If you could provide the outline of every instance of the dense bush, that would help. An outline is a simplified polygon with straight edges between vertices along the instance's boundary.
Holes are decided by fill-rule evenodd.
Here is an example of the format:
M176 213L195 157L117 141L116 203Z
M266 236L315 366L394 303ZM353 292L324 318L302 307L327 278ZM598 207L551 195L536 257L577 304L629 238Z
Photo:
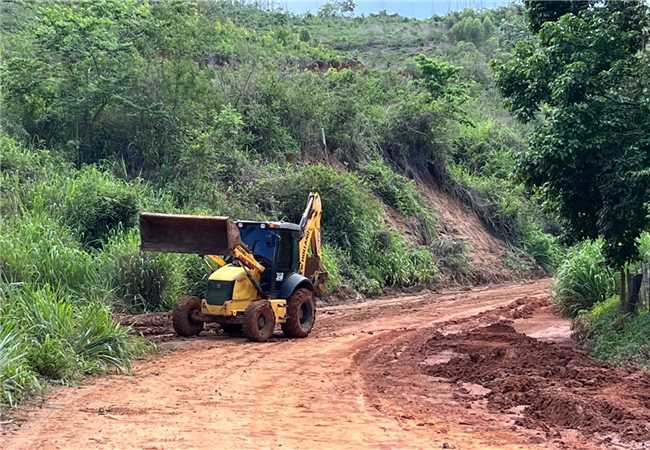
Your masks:
M575 335L581 343L587 346L595 357L620 365L642 367L650 370L650 342L647 338L650 334L650 311L640 311L637 315L629 316L621 312L619 299L614 297L597 304L590 310L579 316L577 321L574 325Z
M130 185L117 179L110 174L98 170L92 167L87 167L82 170L51 176L34 187L30 200L32 209L49 211L54 217L60 217L64 223L77 232L85 247L100 248L110 232L118 227L127 228L134 225L137 212L137 184Z
M380 222L381 204L354 174L337 171L330 166L314 165L301 167L259 181L251 192L252 197L273 216L295 222L299 221L309 192L319 191L323 202L323 237L326 242L345 251L349 262L341 264L340 271L352 280L355 286L363 290L376 292L377 288L384 285L405 286L431 282L436 279L437 270L431 254L428 250L407 245L400 236L388 232Z
M615 288L615 278L613 272L607 267L603 253L603 244L602 240L583 242L570 250L567 256L557 270L553 287L553 298L564 314L574 318L581 312L587 310L597 303L606 299L612 294Z
M139 247L140 243L138 233L134 231L113 235L100 255L103 274L109 278L116 307L131 312L145 312L170 309L182 294L200 291L200 287L195 286L207 272L198 256L190 255L181 255L166 253L142 253ZM196 279L188 281L188 273Z

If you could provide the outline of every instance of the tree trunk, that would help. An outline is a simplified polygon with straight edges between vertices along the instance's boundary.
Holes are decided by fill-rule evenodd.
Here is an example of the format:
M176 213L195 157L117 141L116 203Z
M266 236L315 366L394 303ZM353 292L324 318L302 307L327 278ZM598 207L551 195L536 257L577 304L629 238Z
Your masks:
M626 275L625 268L621 266L620 273L620 307L622 311L626 311L626 299L627 301L626 292Z
M636 312L636 308L639 301L639 296L641 284L643 278L642 274L629 274L628 277L628 298L626 303L627 307L626 312L632 314Z

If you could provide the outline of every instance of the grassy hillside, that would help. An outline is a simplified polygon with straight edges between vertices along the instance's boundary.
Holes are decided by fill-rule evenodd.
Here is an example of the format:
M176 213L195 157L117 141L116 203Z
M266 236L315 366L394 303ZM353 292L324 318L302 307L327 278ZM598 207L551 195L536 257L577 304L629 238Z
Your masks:
M112 367L127 369L129 358L141 350L110 317L110 311L138 312L170 309L182 292L200 293L209 268L196 255L140 255L135 224L140 210L298 220L309 191L320 191L324 204L325 265L330 275L329 292L346 286L369 296L381 293L384 288L422 286L450 279L481 279L466 254L468 244L458 240L425 195L425 181L474 211L491 234L505 242L504 265L526 271L539 264L551 271L561 254L555 239L544 232L553 228L513 176L516 153L525 145L526 128L513 124L494 91L488 60L520 32L521 14L513 9L477 14L470 12L420 22L387 15L356 19L293 16L225 3L154 2L104 0L61 4L4 3L2 50L2 133L0 143L0 306L2 358L0 364L3 401L13 403L48 380L67 382Z

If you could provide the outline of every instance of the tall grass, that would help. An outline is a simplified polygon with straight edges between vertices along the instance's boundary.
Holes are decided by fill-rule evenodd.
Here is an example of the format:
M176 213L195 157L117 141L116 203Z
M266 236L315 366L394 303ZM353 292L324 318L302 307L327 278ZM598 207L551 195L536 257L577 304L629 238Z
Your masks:
M574 326L576 338L590 349L592 356L620 365L642 367L650 370L650 322L650 311L640 311L635 315L626 315L621 311L618 297L614 297L599 303L590 310L581 315Z
M553 296L555 303L559 306L563 313L571 317L575 317L581 312L587 310L597 303L606 299L615 291L615 275L607 266L602 252L603 246L603 240L585 241L570 250L566 258L557 271L553 288Z
M12 323L3 323L0 329L0 405L3 403L14 406L23 398L26 393L38 391L41 387L41 384L36 374L30 366L26 357L28 351L26 345Z
M201 294L201 289L208 273L208 269L199 257L194 255L181 255L165 253L154 254L142 253L139 248L139 235L134 229L127 232L114 234L108 241L102 252L98 253L98 262L111 287L115 307L130 312L144 312L170 309L182 294L187 293Z
M96 299L87 299L83 302L71 294L56 290L48 285L37 286L30 284L17 285L0 284L0 321L3 325L0 331L0 379L2 402L13 405L25 396L43 389L43 381L66 383L74 382L83 375L103 372L111 368L123 371L130 369L130 359L144 350L144 345L128 334L128 330L113 322L108 307Z
M45 285L75 293L80 296L103 290L105 286L94 262L92 255L84 251L69 229L41 212L28 212L22 215L10 217L0 222L0 280L10 283L33 283L37 285Z

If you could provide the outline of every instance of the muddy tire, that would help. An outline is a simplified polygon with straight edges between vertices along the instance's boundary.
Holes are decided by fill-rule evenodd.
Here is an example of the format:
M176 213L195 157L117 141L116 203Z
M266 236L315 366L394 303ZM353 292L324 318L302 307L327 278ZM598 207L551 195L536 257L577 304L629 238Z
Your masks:
M243 328L242 324L235 324L229 323L231 324L222 324L221 327L222 330L224 335L234 337L241 337L243 334Z
M190 337L198 335L203 329L203 322L194 320L192 317L193 312L201 309L201 301L198 297L184 296L178 302L173 312L172 316L173 328L178 335L184 337Z
M287 300L286 322L281 325L283 332L286 337L297 338L303 338L308 336L312 329L315 321L316 311L314 298L314 294L311 290L304 288L300 288L295 290L293 294Z
M247 308L245 312L242 328L244 336L253 341L260 342L267 341L273 334L275 327L275 315L269 301L263 300L258 300L250 304Z

